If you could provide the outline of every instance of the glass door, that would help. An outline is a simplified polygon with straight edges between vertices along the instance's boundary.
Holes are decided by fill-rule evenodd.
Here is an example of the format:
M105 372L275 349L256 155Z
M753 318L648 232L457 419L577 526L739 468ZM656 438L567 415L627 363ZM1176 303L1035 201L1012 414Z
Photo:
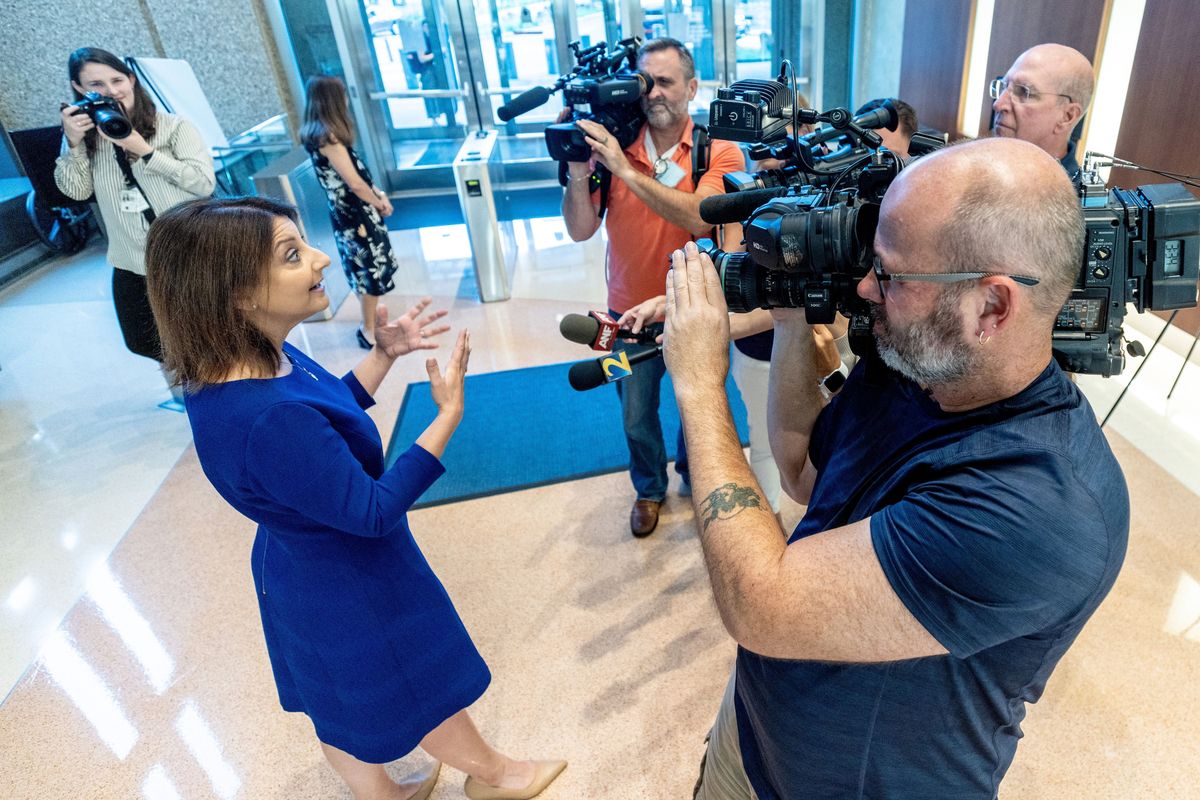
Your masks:
M551 181L557 172L545 151L542 130L562 111L561 96L508 122L499 121L497 109L534 85L548 86L574 65L568 45L577 39L586 46L636 35L645 40L669 35L685 43L693 54L701 87L691 107L694 118L704 123L716 89L739 78L774 76L781 56L792 58L804 85L806 70L801 63L800 9L819 0L478 0L275 0L282 12L301 83L313 74L336 74L346 79L360 140L359 150L381 184L394 194L452 193L451 162L469 132L487 128L501 128L500 153L510 182Z

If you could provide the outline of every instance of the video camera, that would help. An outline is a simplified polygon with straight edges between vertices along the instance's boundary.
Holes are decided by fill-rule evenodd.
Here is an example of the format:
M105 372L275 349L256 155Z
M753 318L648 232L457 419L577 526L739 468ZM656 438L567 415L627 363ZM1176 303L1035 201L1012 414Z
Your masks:
M869 271L874 233L883 193L906 162L883 147L875 128L898 126L897 112L889 103L857 118L841 107L824 112L793 107L794 94L783 82L788 70L787 63L774 81L742 80L720 90L710 107L709 133L716 138L751 143L750 157L784 159L784 167L755 173L741 172L724 176L727 193L702 200L700 215L709 224L741 223L746 252L726 253L703 239L700 248L710 255L721 276L728 305L735 312L756 308L803 307L810 323L830 324L839 309L850 318L851 343L857 353L872 345L870 306L856 295L855 284ZM826 122L829 128L796 139L787 133L789 120L793 126ZM820 145L838 137L847 142L829 160Z
M564 105L573 108L570 121L548 125L545 132L547 147L550 157L560 163L589 161L592 152L581 130L573 123L581 119L592 120L606 128L624 150L634 142L646 118L638 100L653 89L653 78L636 66L641 39L634 37L619 42L612 50L607 50L605 41L584 50L578 40L569 45L577 63L570 72L560 77L552 87L534 87L499 109L497 113L501 120L506 121L544 104L554 92L562 91Z
M1065 370L1109 376L1121 373L1126 359L1120 343L1124 336L1122 325L1129 303L1138 311L1189 308L1197 305L1197 285L1200 278L1200 201L1180 183L1142 185L1134 190L1116 188L1107 190L1096 169L1113 163L1108 157L1088 152L1076 182L1086 226L1085 248L1078 278L1054 325L1053 343L1055 356ZM1140 343L1128 342L1129 355L1144 356Z
M850 318L850 346L860 354L874 346L869 304L857 296L856 285L870 270L880 201L905 162L879 146L878 137L864 125L887 120L853 118L842 108L822 113L787 109L792 96L780 81L739 82L720 90L710 109L710 136L753 144L751 151L789 159L784 169L734 178L731 193L702 201L700 215L709 224L742 223L746 252L727 253L702 240L701 247L716 264L731 311L746 311L755 308L804 308L809 323L830 323L838 310ZM1133 303L1139 312L1196 306L1200 264L1200 203L1179 182L1108 191L1087 162L1078 184L1087 229L1086 246L1076 284L1053 327L1053 352L1064 370L1110 376L1122 372L1125 360L1121 345L1126 304ZM812 157L812 135L795 140L783 133L787 117L804 122L824 121L848 140L851 152L831 167ZM915 142L920 155L941 145L936 140ZM1140 344L1130 343L1129 354L1141 355Z

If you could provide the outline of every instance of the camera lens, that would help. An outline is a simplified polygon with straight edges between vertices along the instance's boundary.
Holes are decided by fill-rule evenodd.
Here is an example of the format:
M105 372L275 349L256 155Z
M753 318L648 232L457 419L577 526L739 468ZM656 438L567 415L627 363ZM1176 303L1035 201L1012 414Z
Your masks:
M93 118L98 128L107 136L112 139L125 139L132 133L132 126L129 120L119 113L106 108L100 108L95 110Z
M724 292L729 310L738 313L746 312L758 308L798 308L804 306L804 278L798 275L765 269L751 260L748 253L721 253L715 261L715 265L721 278Z

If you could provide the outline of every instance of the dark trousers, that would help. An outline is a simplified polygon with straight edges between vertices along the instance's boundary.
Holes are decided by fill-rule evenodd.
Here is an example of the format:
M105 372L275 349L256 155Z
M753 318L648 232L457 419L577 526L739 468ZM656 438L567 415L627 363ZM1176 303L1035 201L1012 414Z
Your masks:
M148 296L146 280L144 276L119 268L114 268L112 280L112 295L118 322L127 348L133 353L161 362L162 358L161 345Z

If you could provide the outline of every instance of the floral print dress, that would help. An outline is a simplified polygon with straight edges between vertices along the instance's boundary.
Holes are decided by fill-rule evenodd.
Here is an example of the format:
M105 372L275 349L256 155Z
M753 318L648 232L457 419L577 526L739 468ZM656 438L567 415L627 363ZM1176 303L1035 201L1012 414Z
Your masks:
M380 296L394 289L392 278L397 267L386 227L377 210L363 201L353 193L326 157L316 148L305 146L314 164L317 177L327 195L337 248L347 280L355 293ZM374 185L369 171L352 148L346 148L357 172L370 185Z

